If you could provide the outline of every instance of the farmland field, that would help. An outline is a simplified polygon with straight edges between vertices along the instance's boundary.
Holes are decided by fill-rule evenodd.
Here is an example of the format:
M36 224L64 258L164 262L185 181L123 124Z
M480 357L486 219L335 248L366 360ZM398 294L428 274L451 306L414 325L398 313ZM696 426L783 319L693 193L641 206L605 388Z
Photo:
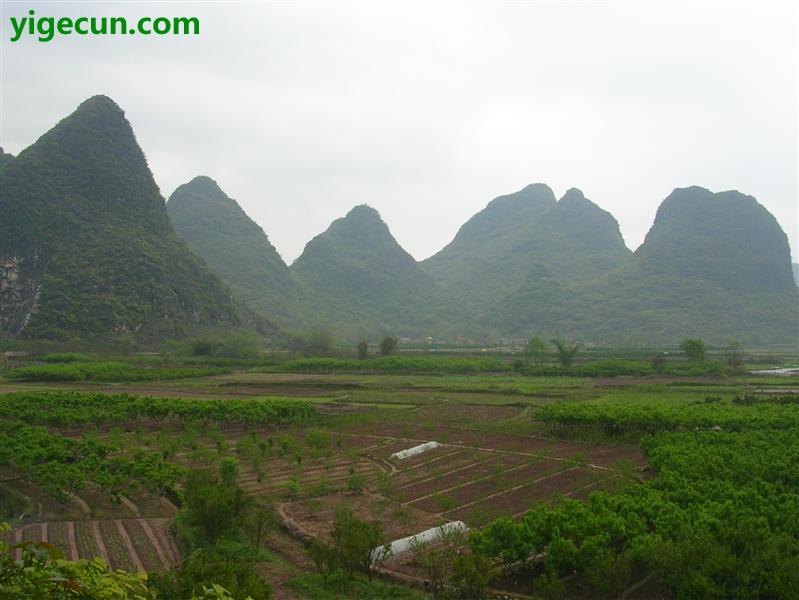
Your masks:
M378 523L388 542L449 522L462 521L474 533L457 544L492 561L490 588L529 596L598 597L600 586L591 579L598 560L630 560L626 577L612 583L629 598L671 598L691 595L641 555L628 555L628 548L656 543L646 526L633 538L598 542L604 554L589 549L588 537L562 537L576 548L557 565L539 549L520 554L494 533L505 518L521 529L544 511L564 520L559 535L566 536L573 526L561 512L648 495L668 504L669 512L705 510L717 518L716 508L702 504L691 508L671 490L677 473L688 472L686 447L713 464L714 452L734 463L733 447L761 448L761 433L782 441L786 457L796 452L799 405L790 391L799 387L799 378L658 375L619 377L530 376L511 372L415 373L292 372L290 363L277 369L243 368L181 379L114 381L24 381L18 376L0 384L3 493L23 499L14 510L3 506L12 529L3 535L5 542L44 541L60 549L67 559L100 557L114 569L157 573L179 564L190 541L177 521L188 472L213 469L231 459L236 465L236 484L249 496L273 506L279 522L264 538L257 570L272 584L274 598L311 598L320 581L302 545L313 539L333 541L332 525L342 504L361 520ZM764 469L754 453L745 469L763 479L750 493L767 502L777 499L788 514L799 506L796 492L768 487L796 485L795 467ZM424 560L413 553L391 557L380 569L391 581L421 585L434 594ZM705 485L703 495L739 477L731 465L713 475L693 469L681 485ZM765 519L773 535L785 536L783 549L798 542L790 520L764 512L751 518ZM400 461L394 453L433 441L439 446ZM555 557L552 532L537 534ZM406 593L381 582L381 594ZM795 550L782 549L784 560L795 560ZM672 533L661 523L660 544ZM519 555L511 563L501 558L512 551ZM712 485L703 482L712 475L723 479ZM419 588L407 598L426 595Z

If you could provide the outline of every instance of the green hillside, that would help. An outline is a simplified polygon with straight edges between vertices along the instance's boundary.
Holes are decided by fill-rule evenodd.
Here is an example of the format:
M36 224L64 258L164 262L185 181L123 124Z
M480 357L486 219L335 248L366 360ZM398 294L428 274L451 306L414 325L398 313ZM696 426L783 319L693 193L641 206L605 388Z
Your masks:
M549 333L558 332L600 343L668 343L686 336L699 336L714 343L725 343L734 338L751 343L791 343L799 332L799 297L791 272L787 237L771 214L751 197L735 192L713 193L702 188L676 189L662 204L650 232L630 261L598 278L588 278L566 286L551 279L525 283L518 291L508 294L496 311L489 311L488 319L507 332L539 331Z
M13 155L4 152L4 151L1 146L0 149L0 168L1 168L6 164L10 162L14 158Z
M291 271L299 283L305 287L306 298L320 321L328 324L344 336L378 335L383 332L403 331L410 335L420 335L429 329L436 320L430 310L434 285L432 278L423 271L418 264L396 241L376 210L366 205L355 206L345 217L333 222L327 230L310 241L299 258L291 265Z
M578 189L570 189L558 202L549 186L542 184L533 184L516 193L496 198L466 223L447 247L421 264L439 285L438 310L456 318L454 324L464 332L477 331L486 333L484 312L496 310L499 303L521 288L530 289L542 271L564 284L599 275L625 263L631 256L622 239L617 222L611 215L590 201ZM515 301L511 296L507 302L512 305Z
M114 335L128 331L146 339L179 334L195 327L245 324L269 327L266 323L256 322L232 300L230 292L174 232L168 220L165 205L123 111L107 96L94 96L1 169L0 204L3 226L0 248L3 276L0 329L5 335L61 339Z
M288 268L260 226L250 219L235 200L228 197L211 178L200 176L174 190L167 204L167 212L174 228L186 242L191 250L201 257L237 295L256 311L283 325L289 326L302 316L302 295Z

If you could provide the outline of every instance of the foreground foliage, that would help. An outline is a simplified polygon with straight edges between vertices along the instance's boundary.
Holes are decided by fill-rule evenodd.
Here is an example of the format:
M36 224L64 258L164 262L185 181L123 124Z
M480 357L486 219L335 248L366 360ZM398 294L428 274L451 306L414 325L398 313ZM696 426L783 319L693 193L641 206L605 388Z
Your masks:
M233 596L220 584L201 585L198 592L176 596L160 593L150 584L145 573L133 574L120 570L111 571L102 559L72 561L65 559L61 551L49 544L24 542L10 547L0 540L0 596L6 600L147 600L181 598L192 600L234 600ZM13 559L11 552L18 548L22 554L19 560ZM0 532L10 531L9 526L0 526Z
M566 499L553 507L538 505L519 522L502 517L470 537L474 552L491 559L506 571L529 572L534 590L553 596L563 595L562 577L576 572L593 597L615 598L636 581L650 573L662 587L679 598L758 599L799 598L799 405L740 406L717 403L633 407L596 403L574 403L547 407L538 414L550 423L592 425L615 434L626 427L636 432L653 430L640 441L657 476L644 484L631 484L618 494L594 492L587 502ZM719 421L735 431L687 430Z

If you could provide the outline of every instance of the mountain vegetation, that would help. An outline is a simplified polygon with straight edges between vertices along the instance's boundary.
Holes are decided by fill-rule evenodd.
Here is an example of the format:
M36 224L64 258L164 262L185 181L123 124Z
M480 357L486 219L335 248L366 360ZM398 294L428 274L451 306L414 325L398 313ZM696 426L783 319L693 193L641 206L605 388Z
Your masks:
M489 339L501 336L563 338L603 344L672 344L685 337L700 337L709 343L743 342L768 344L794 342L799 331L797 266L791 264L787 237L774 217L752 197L735 191L715 193L697 186L677 189L665 199L643 244L633 253L625 246L616 219L572 187L558 201L549 186L539 183L497 198L466 222L451 242L435 255L419 263L399 245L376 210L366 205L357 206L308 243L299 259L287 267L261 227L209 177L198 177L178 188L165 205L123 111L109 97L95 96L15 158L0 151L0 210L4 225L0 245L0 333L10 337L64 339L127 335L153 340L180 336L205 327L246 328L273 335L277 328L306 337L376 342L386 336Z
M432 327L435 322L429 310L433 297L434 281L396 241L376 210L366 205L355 206L345 217L333 222L327 230L310 241L299 258L291 265L291 272L307 292L307 299L320 319L325 322L334 323L340 331L350 331L356 336L401 330L420 335Z
M281 324L291 325L303 316L302 295L288 268L260 226L250 219L237 202L227 196L212 178L200 176L174 190L167 204L167 211L173 226L192 251L201 257L237 295L256 311Z
M14 158L12 154L6 153L4 151L2 147L0 147L0 168L1 168L6 164L10 162Z
M270 323L249 313L234 301L229 291L198 257L192 254L170 226L163 200L123 111L108 97L95 95L0 170L0 211L3 221L3 234L0 240L3 285L0 300L0 332L14 336L60 339L129 333L145 338L181 335L192 328L204 326L248 326L270 331Z

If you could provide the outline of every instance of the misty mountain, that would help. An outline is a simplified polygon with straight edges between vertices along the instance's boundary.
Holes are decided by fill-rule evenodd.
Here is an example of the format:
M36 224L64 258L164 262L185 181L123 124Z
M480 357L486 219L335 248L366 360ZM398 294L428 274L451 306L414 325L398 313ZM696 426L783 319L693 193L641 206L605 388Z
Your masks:
M198 257L191 253L171 227L162 198L123 111L107 96L94 96L0 169L0 213L4 227L0 243L1 288L0 329L6 335L63 339L129 332L152 337L180 334L198 326L261 324L234 302L229 291Z
M723 343L736 338L750 342L770 343L795 341L799 324L799 297L791 272L787 237L771 214L752 197L734 191L714 193L699 187L677 189L661 204L652 228L630 261L598 278L575 282L566 289L551 286L560 304L556 308L536 303L529 283L505 299L494 320L508 331L530 330L557 331L598 342L647 344L672 342L686 336L698 336L715 343Z
M4 151L2 147L0 147L0 168L1 168L8 163L14 158L12 154L6 153Z
M432 279L396 241L376 210L366 205L360 205L352 209L345 217L335 220L326 231L318 235L307 244L302 254L291 266L291 272L306 291L307 300L320 320L343 332L356 332L360 335L400 331L420 334L431 327L433 317L429 311L434 284Z
M527 290L545 271L562 285L597 276L616 268L630 259L631 253L625 245L614 217L586 198L580 190L570 189L558 202L549 186L542 184L532 184L513 194L498 197L468 221L445 248L422 263L423 268L436 280L440 291L440 305L450 305L463 318L462 326L481 318L480 313L495 309L495 305L524 286Z
M291 273L261 227L248 216L235 200L228 197L211 178L200 176L174 190L167 204L167 212L174 228L186 242L191 250L201 257L231 289L253 309L279 323L289 325L302 317L302 294Z

